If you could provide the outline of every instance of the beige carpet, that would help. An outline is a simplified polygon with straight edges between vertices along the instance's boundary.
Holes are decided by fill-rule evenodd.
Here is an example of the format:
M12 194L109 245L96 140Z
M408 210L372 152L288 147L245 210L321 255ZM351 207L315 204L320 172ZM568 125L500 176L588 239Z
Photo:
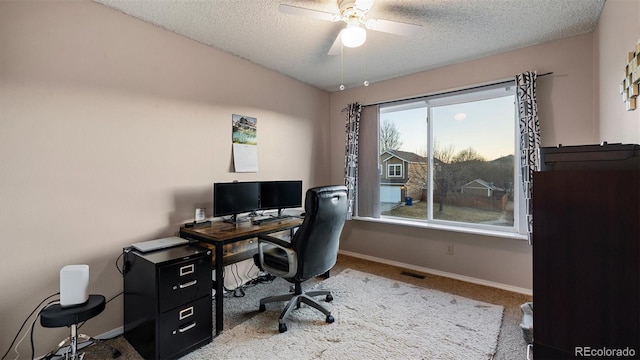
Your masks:
M289 330L282 334L278 332L277 319L283 307L283 303L271 304L265 312L225 332L211 343L182 358L184 360L211 359L453 359L482 360L491 359L495 352L503 311L502 307L434 290L426 289L402 282L350 269L346 269L321 283L315 288L330 289L335 300L326 306L331 309L336 321L328 325L323 314L305 305L293 311L286 322Z
M532 300L531 296L451 279L444 277L427 274L421 274L423 278L411 276L406 273L419 274L414 271L339 254L337 263L331 274L336 274L348 268L365 272L408 283L425 288L433 289L489 303L503 306L504 310L496 352L493 360L503 360L524 359L526 355L526 345L519 325L522 319L521 304ZM232 297L225 300L225 332L261 314L257 310L260 297L286 292L288 286L287 282L277 283L279 279L270 284L262 284L246 289L246 296L239 298ZM143 359L121 335L107 342L122 353L118 360L139 360ZM85 359L109 359L111 355L108 349L100 344L86 349L87 353ZM307 287L315 286L322 278L309 280Z

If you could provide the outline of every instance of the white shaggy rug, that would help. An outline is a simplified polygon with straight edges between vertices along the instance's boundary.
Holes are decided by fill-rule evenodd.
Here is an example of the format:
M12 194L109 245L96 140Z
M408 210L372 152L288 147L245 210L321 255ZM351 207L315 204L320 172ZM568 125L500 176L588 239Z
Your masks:
M482 360L491 359L495 352L502 319L503 307L420 287L351 269L345 270L321 282L317 287L331 289L334 299L331 303L325 303L323 297L316 297L330 308L335 319L335 323L327 324L322 313L305 305L291 313L286 321L288 332L278 333L278 317L284 305L279 303L267 304L267 310L214 338L213 342L187 355L181 359L376 359L451 359Z

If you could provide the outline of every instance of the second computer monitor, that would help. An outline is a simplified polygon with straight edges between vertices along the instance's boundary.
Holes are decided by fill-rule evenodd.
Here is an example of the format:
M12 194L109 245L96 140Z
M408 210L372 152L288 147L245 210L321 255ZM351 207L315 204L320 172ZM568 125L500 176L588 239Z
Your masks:
M268 181L260 182L260 210L278 209L279 216L283 208L297 208L302 206L302 180L293 180L291 181Z

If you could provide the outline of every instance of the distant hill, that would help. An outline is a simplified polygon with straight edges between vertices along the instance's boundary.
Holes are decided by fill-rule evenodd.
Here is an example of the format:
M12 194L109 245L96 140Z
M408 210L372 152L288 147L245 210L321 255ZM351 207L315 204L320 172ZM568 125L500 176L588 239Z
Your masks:
M509 163L513 163L514 159L514 155L508 155L489 161L490 162L498 164L505 163L505 164Z

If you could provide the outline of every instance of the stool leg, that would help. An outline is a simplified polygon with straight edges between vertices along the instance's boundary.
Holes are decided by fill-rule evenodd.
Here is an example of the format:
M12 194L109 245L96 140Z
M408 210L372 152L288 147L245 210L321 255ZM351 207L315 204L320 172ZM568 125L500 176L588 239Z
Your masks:
M80 334L77 332L78 328L76 324L69 326L70 330L70 336L60 342L56 348L43 357L43 359L48 360L54 357L62 349L66 347L67 349L64 353L64 358L67 360L84 360L85 352L78 353L78 346L80 340L81 343L88 342L93 342L86 347L96 344L101 344L111 350L112 358L116 358L121 355L120 351L110 345L103 340L97 339L85 334Z
M71 341L70 347L71 355L70 359L72 360L76 360L77 358L77 325L73 323L70 327L70 343Z

